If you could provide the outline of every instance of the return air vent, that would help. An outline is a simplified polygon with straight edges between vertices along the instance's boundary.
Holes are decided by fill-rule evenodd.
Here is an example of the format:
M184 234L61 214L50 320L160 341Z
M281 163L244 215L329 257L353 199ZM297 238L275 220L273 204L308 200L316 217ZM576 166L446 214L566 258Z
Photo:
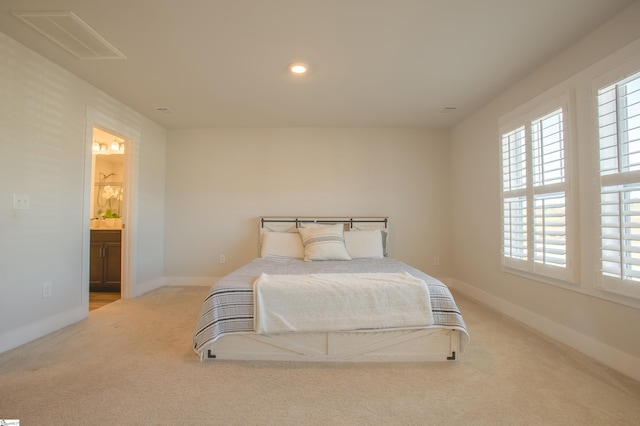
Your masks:
M126 59L126 57L71 11L45 11L41 12L12 12L12 14L66 50L77 58L83 60L106 59Z

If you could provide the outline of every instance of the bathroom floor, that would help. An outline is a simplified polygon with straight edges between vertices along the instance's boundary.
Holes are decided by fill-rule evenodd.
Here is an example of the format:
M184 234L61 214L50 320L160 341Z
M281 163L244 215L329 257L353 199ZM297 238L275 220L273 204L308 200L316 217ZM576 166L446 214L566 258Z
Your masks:
M120 292L90 292L89 311L97 309L115 301L120 299Z

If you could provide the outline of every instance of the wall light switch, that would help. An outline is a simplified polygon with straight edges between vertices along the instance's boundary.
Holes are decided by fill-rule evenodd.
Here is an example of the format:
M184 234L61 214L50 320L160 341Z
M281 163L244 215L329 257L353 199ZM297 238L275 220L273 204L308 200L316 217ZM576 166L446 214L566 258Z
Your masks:
M13 209L16 210L26 210L30 209L30 196L27 194L14 194L13 197Z

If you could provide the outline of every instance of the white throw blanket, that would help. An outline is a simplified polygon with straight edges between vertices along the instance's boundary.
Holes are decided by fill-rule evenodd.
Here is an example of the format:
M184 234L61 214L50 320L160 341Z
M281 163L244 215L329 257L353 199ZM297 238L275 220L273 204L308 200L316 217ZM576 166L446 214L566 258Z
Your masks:
M321 332L366 329L408 328L432 325L433 319L428 288L424 281L408 273L335 273L296 275L274 275L262 274L254 283L254 301L255 331L260 334L274 334L294 331L303 332Z

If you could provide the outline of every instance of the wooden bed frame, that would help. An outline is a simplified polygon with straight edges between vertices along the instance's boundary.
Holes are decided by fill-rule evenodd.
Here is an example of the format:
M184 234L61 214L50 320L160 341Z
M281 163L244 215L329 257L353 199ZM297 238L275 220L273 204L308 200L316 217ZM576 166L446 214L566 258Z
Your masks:
M291 361L397 361L447 361L456 360L460 350L460 332L454 329L423 329L383 332L317 333L301 333L267 336L254 333L224 335L212 344L213 348L208 350L206 357L210 359Z
M436 328L425 329L384 331L311 333L290 333L270 336L253 333L226 334L208 345L201 357L209 359L228 360L312 361L348 361L352 362L373 361L455 361L461 352L461 333L458 329ZM265 230L284 230L288 225L297 227L302 223L310 222L326 224L345 223L345 230L381 229L388 233L388 218L384 217L349 218L331 217L261 217L260 222L260 241Z

